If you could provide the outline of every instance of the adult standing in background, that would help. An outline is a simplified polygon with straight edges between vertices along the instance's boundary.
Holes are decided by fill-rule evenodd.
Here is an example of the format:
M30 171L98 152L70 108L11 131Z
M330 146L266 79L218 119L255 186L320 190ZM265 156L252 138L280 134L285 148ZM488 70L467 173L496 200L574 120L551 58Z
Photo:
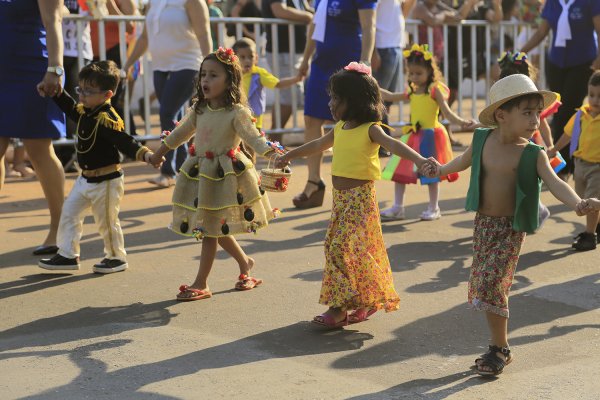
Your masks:
M292 69L297 71L296 66L300 63L306 43L306 33L308 24L312 21L313 15L305 0L262 0L262 13L264 18L277 18L302 23L294 25L294 42L295 54L290 54L289 30L287 25L278 25L276 30L278 45L277 49L273 49L273 40L271 26L266 24L267 45L266 43L267 60L271 66L270 72L277 76L289 76ZM284 128L292 113L292 88L279 90L280 114L280 127ZM277 75L274 70L273 53L277 54L279 70ZM273 108L272 119L272 130L277 128L275 108ZM276 141L281 141L281 134L271 134L270 139ZM302 94L302 85L297 83L296 92Z
M60 162L53 151L52 140L64 137L65 131L64 115L49 97L43 98L38 95L36 84L39 90L52 95L58 93L61 89L63 70L63 49L62 26L63 0L2 0L0 7L0 127L0 191L4 182L4 157L11 137L22 138L47 200L51 218L50 229L42 245L35 250L33 254L51 254L56 252L56 237L64 196L64 173Z
M540 43L552 29L553 39L549 49L545 67L546 79L549 89L560 94L562 105L552 119L551 127L554 140L558 140L563 133L566 124L577 108L581 106L583 101L587 94L587 83L593 71L600 68L600 55L599 50L600 44L600 0L547 0L542 11L542 19L538 29L521 50L528 53ZM560 152L570 165L563 170L567 176L572 167L568 146ZM598 36L594 38L594 30Z
M78 98L74 88L78 85L78 77L80 68L78 62L79 50L77 46L78 37L81 37L82 46L81 53L83 60L83 65L89 64L93 58L93 54L89 22L85 21L81 23L82 31L78 33L76 21L71 19L64 19L62 23L62 28L64 48L63 64L64 66L64 89L74 98ZM75 166L69 166L70 161L74 160L75 149L75 145L62 145L54 149L62 164L67 167L66 172L76 172ZM78 0L64 0L64 4L70 15L79 15L81 11ZM73 138L77 124L67 118L66 125L66 138Z
M120 41L118 23L116 22L105 22L105 35L106 59L114 61L120 69L123 65L122 63L119 45ZM107 8L111 16L135 15L139 13L134 0L107 0ZM95 62L100 59L99 27L97 22L91 21L91 35ZM120 84L117 91L111 100L112 105L120 116L125 120L123 105L124 85ZM135 39L136 24L132 21L125 23L126 36L126 45L129 46ZM130 109L129 116L130 126L129 133L135 136L136 130L132 114Z
M408 16L417 0L379 0L376 12L376 24L375 47L371 61L372 63L373 75L381 88L388 90L392 92L396 92L400 73L400 68L402 68L402 51L405 46L405 20ZM390 153L384 148L380 148L379 153L382 156L389 156ZM385 102L387 113L392 102ZM386 113L383 123L388 124L388 116ZM385 132L389 135L389 129L384 127Z
M211 53L212 45L208 8L205 0L151 0L149 6L143 31L124 66L127 72L148 49L152 57L153 78L154 88L158 99L161 130L171 131L180 117L180 111L190 99L193 93L195 79L200 67L202 56ZM160 175L149 181L159 187L168 187L174 184L174 178L187 156L187 145L182 145L174 151L169 151L162 166Z
M305 143L323 136L323 123L333 120L328 104L330 99L327 92L328 82L331 75L353 61L359 61L369 66L375 43L375 25L377 0L316 0L316 11L312 22L309 26L307 42L299 72L303 76L308 76L305 86L305 105L304 109L305 129ZM326 186L320 175L322 154L307 157L308 165L308 180L302 193L293 198L293 203L298 208L309 208L322 206ZM310 62L310 75L308 74Z

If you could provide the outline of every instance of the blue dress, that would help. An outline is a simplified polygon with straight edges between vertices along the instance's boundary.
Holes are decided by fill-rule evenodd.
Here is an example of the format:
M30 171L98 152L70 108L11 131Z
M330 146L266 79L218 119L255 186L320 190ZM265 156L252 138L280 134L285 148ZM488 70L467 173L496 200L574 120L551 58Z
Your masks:
M48 64L46 44L46 32L40 16L37 0L1 0L0 6L0 136L19 138L48 138L57 139L65 136L65 118L63 113L49 97L43 98L37 93L36 86L44 77Z
M316 41L316 50L310 68L310 73L305 86L305 105L304 114L316 118L328 120L333 120L328 106L329 98L327 91L329 77L352 61L359 61L361 53L362 35L358 11L362 9L376 9L377 0L328 0L325 36L324 42ZM320 0L316 0L315 9L317 8Z

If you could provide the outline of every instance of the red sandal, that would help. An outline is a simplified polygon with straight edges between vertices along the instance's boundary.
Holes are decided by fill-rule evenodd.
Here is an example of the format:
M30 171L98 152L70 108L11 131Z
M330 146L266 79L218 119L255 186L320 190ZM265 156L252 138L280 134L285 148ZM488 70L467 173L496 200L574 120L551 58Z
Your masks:
M179 301L191 301L200 300L212 297L212 293L208 290L203 290L191 288L187 285L181 285L179 289L180 293L177 295L176 300ZM180 295L187 292L194 293L194 296L186 297L180 297Z
M238 282L236 282L235 287L236 290L244 291L246 290L250 290L258 286L264 282L260 279L259 279L249 276L245 274L240 274L238 278Z

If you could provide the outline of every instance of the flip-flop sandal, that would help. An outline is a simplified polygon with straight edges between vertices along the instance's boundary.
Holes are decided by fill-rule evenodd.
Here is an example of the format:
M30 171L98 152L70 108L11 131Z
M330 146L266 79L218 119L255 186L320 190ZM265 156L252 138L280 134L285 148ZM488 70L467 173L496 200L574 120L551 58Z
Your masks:
M329 314L324 313L314 317L312 321L314 323L332 329L340 328L349 324L348 320L348 316L347 312L344 319L340 321L335 321L335 318ZM321 317L322 321L316 319Z
M349 324L353 324L363 322L367 320L372 315L378 311L377 309L369 309L363 308L354 311L350 314L348 316Z
M176 299L178 301L193 301L200 300L212 297L212 293L207 290L202 290L191 288L187 285L181 285L179 289L181 294L183 293L190 292L194 294L194 296L188 297L183 297L177 296Z
M238 282L236 282L235 287L236 290L244 291L246 290L250 290L258 286L263 283L262 279L258 279L244 274L240 274L238 278Z

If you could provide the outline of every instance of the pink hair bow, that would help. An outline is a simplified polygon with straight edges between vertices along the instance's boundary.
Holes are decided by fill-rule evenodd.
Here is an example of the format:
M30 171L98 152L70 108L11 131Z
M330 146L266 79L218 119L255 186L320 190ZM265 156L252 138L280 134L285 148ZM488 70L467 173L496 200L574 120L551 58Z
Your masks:
M371 76L371 68L368 66L362 63L355 62L351 62L351 63L344 67L344 69L348 71L352 71Z

